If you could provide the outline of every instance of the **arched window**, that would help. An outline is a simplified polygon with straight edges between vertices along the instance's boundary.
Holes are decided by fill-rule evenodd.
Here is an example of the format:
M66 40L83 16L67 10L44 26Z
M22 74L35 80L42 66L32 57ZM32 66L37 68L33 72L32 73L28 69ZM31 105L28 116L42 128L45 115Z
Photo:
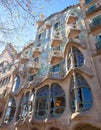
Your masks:
M29 108L28 112L29 110L29 117L31 115L33 108L33 103L35 100L35 90L33 89L30 97Z
M21 114L24 102L24 94L23 94L20 101L18 110L16 120L19 120L21 118Z
M30 92L27 92L23 98L23 104L24 102L22 109L22 115L21 113L22 118L26 117L29 111L29 108L28 103L30 100Z
M74 112L76 109L77 104L78 104L79 110L77 111L84 111L89 110L92 104L92 97L91 90L88 84L84 78L84 77L77 73L76 75L75 73L75 77L73 75L72 78L70 88L70 102L72 111ZM74 78L75 78L77 80L75 81ZM75 98L78 97L77 99ZM75 82L77 83L73 83ZM76 86L74 85L76 84Z
M35 114L36 118L43 119L47 116L48 108L48 104L49 90L49 86L48 85L38 90L36 98L36 105Z
M73 66L78 67L79 67L83 66L84 62L84 57L80 50L74 47L73 46L70 50L68 57L68 69L72 68Z
M16 91L20 86L21 85L20 82L20 76L17 75L14 80L14 82L12 92Z
M4 124L5 122L6 124L10 122L13 118L15 113L16 108L16 104L14 98L13 97L9 97L11 98L9 99L7 108L4 120Z
M63 113L65 109L65 94L63 90L59 84L52 84L51 88L50 97L50 113L51 117L56 117Z

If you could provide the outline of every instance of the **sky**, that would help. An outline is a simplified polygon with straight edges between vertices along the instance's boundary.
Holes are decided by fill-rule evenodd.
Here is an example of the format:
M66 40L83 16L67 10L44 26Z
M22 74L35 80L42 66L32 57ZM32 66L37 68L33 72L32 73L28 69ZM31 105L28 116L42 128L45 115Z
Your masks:
M79 0L26 0L31 2L29 3L33 4L31 5L30 6L32 13L33 14L37 16L33 21L33 18L31 17L22 10L20 9L22 8L16 9L18 10L14 9L13 10L12 14L15 16L11 19L11 15L8 11L8 10L3 7L1 3L0 4L0 17L2 22L0 24L0 28L4 27L5 28L9 28L10 30L11 31L4 30L2 31L1 29L0 34L0 54L4 48L6 44L11 43L12 43L15 48L19 51L27 44L31 41L34 41L36 29L36 20L39 19L41 13L42 14L44 15L44 18L46 18L52 14L56 12L58 12L62 10L68 6L78 4L79 2ZM26 3L27 7L29 6ZM24 18L24 19L22 18L23 16ZM18 0L21 1L23 0ZM13 25L14 22L14 27Z

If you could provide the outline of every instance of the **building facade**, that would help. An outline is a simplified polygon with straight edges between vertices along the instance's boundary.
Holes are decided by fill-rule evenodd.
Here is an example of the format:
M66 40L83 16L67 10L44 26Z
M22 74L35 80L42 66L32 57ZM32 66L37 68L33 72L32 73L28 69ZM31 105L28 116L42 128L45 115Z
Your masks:
M0 126L0 130L101 130L101 117L100 119L101 111L101 88L100 73L101 59L100 55L101 43L101 31L100 27L101 23L100 14L101 16L100 4L101 4L100 0L80 0L80 4L73 6L68 7L60 12L54 14L50 16L46 19L37 21L37 30L36 34L35 41L30 43L26 46L25 46L21 52L13 55L13 64L14 68L12 72L13 77L10 85L10 89L6 95L6 99L3 105L0 106L1 110ZM5 98L5 93L1 99L1 104ZM0 89L6 89L5 85ZM3 75L1 72L1 76Z

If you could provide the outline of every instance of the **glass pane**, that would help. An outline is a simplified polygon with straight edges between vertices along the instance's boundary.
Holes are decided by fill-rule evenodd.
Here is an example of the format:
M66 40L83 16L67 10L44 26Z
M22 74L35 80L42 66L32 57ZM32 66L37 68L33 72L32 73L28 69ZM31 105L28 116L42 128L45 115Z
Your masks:
M90 88L82 88L83 98L83 102L87 102L91 103L92 101L92 97Z
M59 96L64 95L64 92L62 88L57 84L53 84L51 88L51 97L55 96Z

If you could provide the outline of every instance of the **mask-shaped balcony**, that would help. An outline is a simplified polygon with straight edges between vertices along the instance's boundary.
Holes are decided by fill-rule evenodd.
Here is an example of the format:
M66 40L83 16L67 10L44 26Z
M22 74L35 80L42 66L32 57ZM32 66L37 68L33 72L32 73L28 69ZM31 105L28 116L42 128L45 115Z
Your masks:
M29 55L25 54L21 54L21 64L23 64L27 62L29 58Z
M60 50L52 50L49 56L49 58L50 64L54 65L60 62L63 58L63 52Z
M48 29L51 27L51 24L49 20L45 22L45 28Z
M37 57L41 54L42 50L42 47L40 46L36 46L38 47L33 47L32 49L33 55L32 53L33 57Z
M101 9L101 5L97 6L94 6L96 7L90 10L88 9L86 12L86 16L87 18L92 17L100 13Z
M41 66L40 62L30 61L29 61L27 66L29 70L30 75L31 74L34 74L38 72Z
M75 23L72 24L67 27L67 32L68 38L73 38L79 35L81 31L79 26Z
M44 24L43 20L39 20L36 22L38 27L42 26Z
M51 45L52 47L59 46L62 42L62 36L60 32L58 31L53 31L51 39Z
M77 15L73 13L72 13L66 17L66 23L69 24L76 22L77 18Z

